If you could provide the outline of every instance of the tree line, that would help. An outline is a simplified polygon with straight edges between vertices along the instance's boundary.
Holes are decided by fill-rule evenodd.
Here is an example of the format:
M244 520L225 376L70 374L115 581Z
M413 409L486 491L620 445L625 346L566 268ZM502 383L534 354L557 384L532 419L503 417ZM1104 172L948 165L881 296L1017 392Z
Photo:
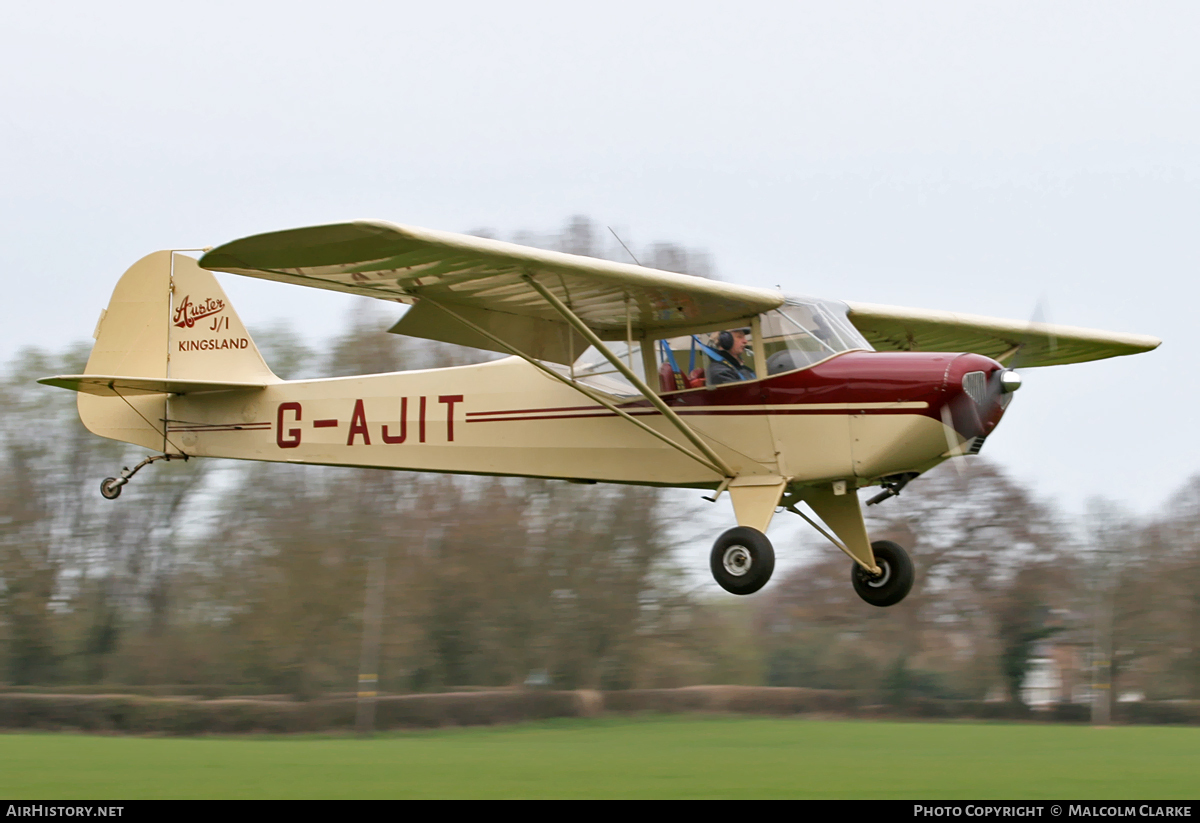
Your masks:
M1028 700L1041 673L1054 680L1057 699L1139 693L1151 699L1200 699L1200 474L1183 486L1156 515L1133 517L1111 501L1097 501L1081 519L1055 511L983 457L964 458L914 481L900 497L869 510L871 535L908 546L917 564L917 583L905 602L885 610L866 605L851 591L849 560L828 546L755 596L734 599L677 561L681 541L711 542L712 533L683 534L675 525L699 518L698 495L640 487L204 460L161 463L141 473L116 502L100 498L98 481L140 458L136 449L93 436L77 421L72 394L35 384L44 375L82 372L90 346L78 344L57 352L23 350L5 367L0 432L0 681L11 686L223 684L246 691L307 697L356 689L368 594L378 591L378 689L394 693L524 685L613 690L718 683L874 690L886 701L923 697ZM357 374L458 364L491 355L382 333L394 319L372 305L357 308L337 340L319 356L286 324L255 333L265 358L281 377ZM585 218L575 218L559 233L513 239L578 253L617 258L626 252ZM639 250L642 264L712 277L712 264L704 254L662 242Z

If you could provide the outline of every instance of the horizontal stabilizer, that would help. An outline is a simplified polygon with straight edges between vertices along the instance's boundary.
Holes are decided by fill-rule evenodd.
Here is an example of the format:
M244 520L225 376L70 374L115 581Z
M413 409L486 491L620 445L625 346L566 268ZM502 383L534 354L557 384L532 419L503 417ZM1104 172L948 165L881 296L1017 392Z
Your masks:
M40 379L38 383L104 397L156 394L169 394L178 395L241 390L260 389L266 387L267 383L227 382L188 379L154 378L86 374L82 375L62 375Z

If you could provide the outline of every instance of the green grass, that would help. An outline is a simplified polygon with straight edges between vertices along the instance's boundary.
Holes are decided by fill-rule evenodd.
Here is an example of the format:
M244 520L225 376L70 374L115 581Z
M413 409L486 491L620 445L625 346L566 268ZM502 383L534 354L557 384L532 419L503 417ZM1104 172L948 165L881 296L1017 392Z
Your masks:
M555 721L513 726L386 734L366 740L342 737L153 738L40 733L0 735L0 797L55 799L221 798L769 798L1200 798L1200 729L1171 727L1083 727L1034 724L918 723L672 716Z

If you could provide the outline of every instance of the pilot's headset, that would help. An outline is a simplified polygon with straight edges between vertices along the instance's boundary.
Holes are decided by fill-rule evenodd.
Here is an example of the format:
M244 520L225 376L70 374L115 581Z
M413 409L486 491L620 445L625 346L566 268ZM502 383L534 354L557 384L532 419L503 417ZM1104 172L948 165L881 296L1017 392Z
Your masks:
M717 337L717 348L726 352L731 352L734 344L733 332L730 330L721 330ZM733 331L740 331L746 334L751 334L751 329L747 327L743 327Z

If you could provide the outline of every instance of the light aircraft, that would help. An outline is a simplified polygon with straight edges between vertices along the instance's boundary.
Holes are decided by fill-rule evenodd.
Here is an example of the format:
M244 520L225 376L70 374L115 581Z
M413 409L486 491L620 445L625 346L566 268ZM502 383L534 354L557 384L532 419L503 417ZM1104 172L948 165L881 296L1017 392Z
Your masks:
M951 457L978 453L1022 383L1015 367L1066 364L1149 351L1161 342L1151 337L941 312L807 298L631 265L378 221L358 221L255 235L208 249L197 259L173 250L153 252L125 272L100 318L85 374L44 378L41 383L76 390L81 420L96 435L143 446L155 454L101 483L102 495L115 499L136 472L153 461L207 457L693 488L729 495L738 525L718 536L709 561L722 588L740 596L760 590L772 575L775 552L765 533L777 509L797 513L852 559L852 586L863 600L878 607L899 603L913 586L914 566L902 546L868 539L857 489L881 485L871 504L898 494L909 481ZM513 355L476 365L342 378L283 381L267 367L212 270L395 301L410 307L389 331Z

